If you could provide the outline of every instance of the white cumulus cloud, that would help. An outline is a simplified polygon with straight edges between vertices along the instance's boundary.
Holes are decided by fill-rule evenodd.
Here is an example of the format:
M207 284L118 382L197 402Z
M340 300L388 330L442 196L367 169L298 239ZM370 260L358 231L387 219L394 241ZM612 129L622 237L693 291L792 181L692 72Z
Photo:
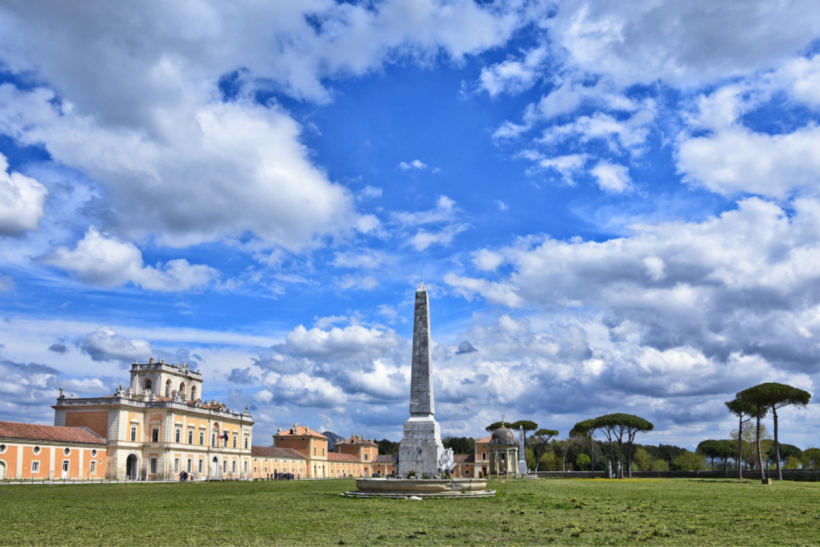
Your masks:
M18 235L28 230L38 230L40 220L44 215L44 206L48 191L40 182L16 172L9 172L8 159L0 153L0 235Z
M57 247L52 253L42 258L44 262L67 271L87 283L110 287L133 283L147 290L162 291L181 291L205 286L220 276L216 270L206 265L192 265L183 259L171 260L157 268L144 265L141 251L133 244L102 234L95 228L91 226L74 250L64 246Z

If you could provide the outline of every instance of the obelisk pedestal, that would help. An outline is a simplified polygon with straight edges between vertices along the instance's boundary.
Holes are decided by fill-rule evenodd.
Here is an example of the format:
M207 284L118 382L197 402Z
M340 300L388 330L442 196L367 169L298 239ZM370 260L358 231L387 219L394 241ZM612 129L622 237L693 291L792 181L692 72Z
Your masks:
M434 417L434 398L432 378L432 367L428 294L422 282L415 293L415 302L413 348L411 374L410 419L405 422L403 436L400 446L398 475L405 478L412 471L417 475L425 475L431 478L438 473L438 461L444 449L441 439L439 426Z

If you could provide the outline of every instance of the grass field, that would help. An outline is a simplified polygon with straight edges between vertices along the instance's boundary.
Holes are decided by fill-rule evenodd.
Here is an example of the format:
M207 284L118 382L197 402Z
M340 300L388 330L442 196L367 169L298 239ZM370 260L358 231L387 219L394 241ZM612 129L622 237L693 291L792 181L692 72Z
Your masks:
M339 493L354 488L353 480L237 483L167 483L136 485L0 486L0 543L6 545L521 545L549 544L610 545L820 545L820 483L786 482L765 486L753 481L668 479L662 480L540 480L534 481L490 481L498 496L490 499L424 501L340 498Z

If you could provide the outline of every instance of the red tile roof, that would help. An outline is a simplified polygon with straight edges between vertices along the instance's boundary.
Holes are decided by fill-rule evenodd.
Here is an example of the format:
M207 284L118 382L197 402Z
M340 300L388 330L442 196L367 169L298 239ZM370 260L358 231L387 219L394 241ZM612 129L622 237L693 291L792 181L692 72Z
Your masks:
M323 439L327 439L327 437L311 429L306 426L295 426L297 427L288 429L276 434L275 436L307 436L318 437Z
M107 444L105 439L85 427L63 427L0 421L0 438L9 439L43 441L70 443L103 445Z
M298 459L306 460L305 456L293 449L277 447L272 447L252 446L251 449L252 456L260 457L273 458Z
M377 455L373 461L375 463L393 463L393 456L391 455Z
M377 446L377 444L361 436L352 435L351 437L335 443L336 445L343 444L358 445L362 445Z
M352 455L342 453L330 452L327 456L327 460L333 462L361 463L359 459Z
M474 441L477 443L488 443L491 441L492 437L491 435L483 438L478 438Z
M454 460L454 462L460 463L471 462L475 461L475 457L474 454L465 455L463 454L457 454L453 456Z

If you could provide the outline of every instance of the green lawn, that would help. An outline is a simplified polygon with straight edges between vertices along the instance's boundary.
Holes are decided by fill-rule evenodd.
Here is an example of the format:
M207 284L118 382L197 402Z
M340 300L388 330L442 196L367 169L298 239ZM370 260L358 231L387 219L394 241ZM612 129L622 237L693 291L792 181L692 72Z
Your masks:
M765 486L753 481L668 479L664 480L543 480L490 481L498 496L490 499L421 501L341 498L338 494L355 486L352 480L289 482L50 486L0 486L0 542L4 545L452 545L616 544L677 545L820 545L820 483L786 482Z

